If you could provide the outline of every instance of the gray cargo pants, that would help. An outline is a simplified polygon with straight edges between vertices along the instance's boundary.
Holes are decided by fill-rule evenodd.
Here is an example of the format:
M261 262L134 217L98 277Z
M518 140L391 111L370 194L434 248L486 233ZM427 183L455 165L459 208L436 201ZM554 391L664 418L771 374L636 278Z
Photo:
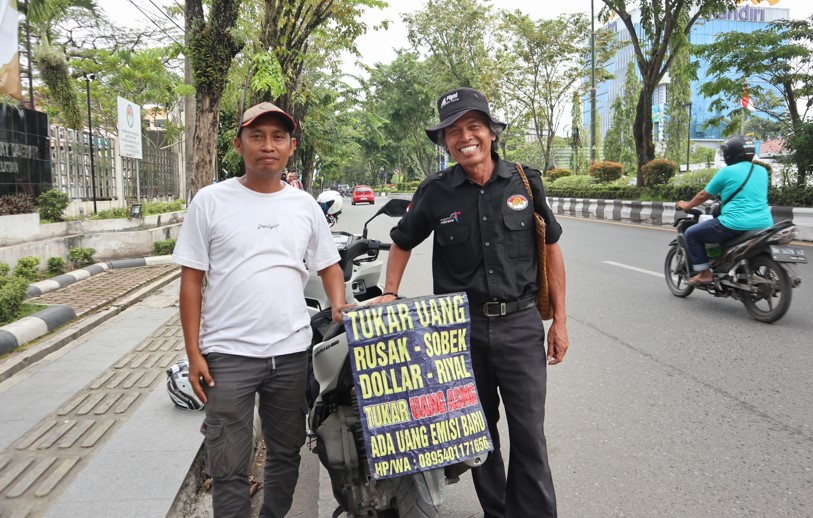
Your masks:
M259 409L266 448L266 458L264 472L264 498L260 516L267 518L282 518L290 509L297 480L300 461L300 450L305 440L305 395L307 364L307 352L268 358L254 358L215 353L206 356L210 372L215 382L215 387L205 387L208 401L205 407L206 415L203 426L207 455L206 467L213 480L213 504L214 516L219 518L250 517L250 501L248 475L252 446L255 393L259 395Z

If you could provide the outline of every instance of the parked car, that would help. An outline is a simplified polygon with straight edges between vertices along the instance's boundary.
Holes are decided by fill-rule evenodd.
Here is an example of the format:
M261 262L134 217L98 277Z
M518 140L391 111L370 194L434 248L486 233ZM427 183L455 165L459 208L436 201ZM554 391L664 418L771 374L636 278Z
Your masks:
M365 185L358 185L354 187L352 194L352 205L356 205L358 203L365 203L374 204L375 202L373 189L369 186Z

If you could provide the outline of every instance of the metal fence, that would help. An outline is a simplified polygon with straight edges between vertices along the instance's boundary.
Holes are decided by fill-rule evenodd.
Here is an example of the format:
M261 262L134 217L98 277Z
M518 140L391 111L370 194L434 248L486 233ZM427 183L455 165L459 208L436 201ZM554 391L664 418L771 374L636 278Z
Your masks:
M52 125L50 129L50 140L53 188L67 193L71 199L93 199L93 192L90 171L90 147L87 133L75 130ZM95 194L98 199L111 199L116 196L114 147L112 139L97 138L94 146Z
M52 125L50 131L53 188L65 192L73 200L90 200L94 198L93 182L95 185L95 199L118 200L120 205L137 198L136 177L140 180L141 199L176 198L180 196L179 164L181 157L172 148L157 148L146 138L143 147L143 159L119 158L116 153L116 138L93 136L93 165L94 177L91 181L90 147L87 133Z

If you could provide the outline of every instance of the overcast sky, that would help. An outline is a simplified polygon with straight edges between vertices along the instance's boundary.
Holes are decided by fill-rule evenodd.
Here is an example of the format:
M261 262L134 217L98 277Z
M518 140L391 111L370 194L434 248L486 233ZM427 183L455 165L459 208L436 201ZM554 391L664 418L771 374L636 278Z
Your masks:
M420 9L426 4L425 0L389 0L389 7L383 10L371 10L364 18L370 28L385 19L392 21L387 31L372 31L358 39L358 47L366 64L371 65L378 62L389 63L395 56L394 49L408 47L406 29L401 19L401 13L412 12ZM533 18L552 18L566 12L590 12L592 0L570 0L563 2L555 2L548 0L497 0L490 2L493 6L510 10L518 9L528 14ZM142 14L127 0L103 0L98 2L115 22L130 26L149 23ZM790 9L790 18L805 18L813 15L813 0L780 0L774 7ZM152 3L141 0L133 0L156 20L161 17ZM157 5L170 5L174 0L151 0ZM603 5L602 0L595 0L596 13ZM759 6L770 7L767 2L762 2Z

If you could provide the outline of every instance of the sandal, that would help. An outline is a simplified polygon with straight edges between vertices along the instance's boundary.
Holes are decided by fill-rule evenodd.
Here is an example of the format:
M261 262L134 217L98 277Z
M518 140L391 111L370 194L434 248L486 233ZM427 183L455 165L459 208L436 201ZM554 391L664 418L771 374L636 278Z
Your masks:
M687 279L686 284L690 286L694 286L705 285L711 284L713 282L713 278L710 280L703 280L699 279L699 275L697 275Z

